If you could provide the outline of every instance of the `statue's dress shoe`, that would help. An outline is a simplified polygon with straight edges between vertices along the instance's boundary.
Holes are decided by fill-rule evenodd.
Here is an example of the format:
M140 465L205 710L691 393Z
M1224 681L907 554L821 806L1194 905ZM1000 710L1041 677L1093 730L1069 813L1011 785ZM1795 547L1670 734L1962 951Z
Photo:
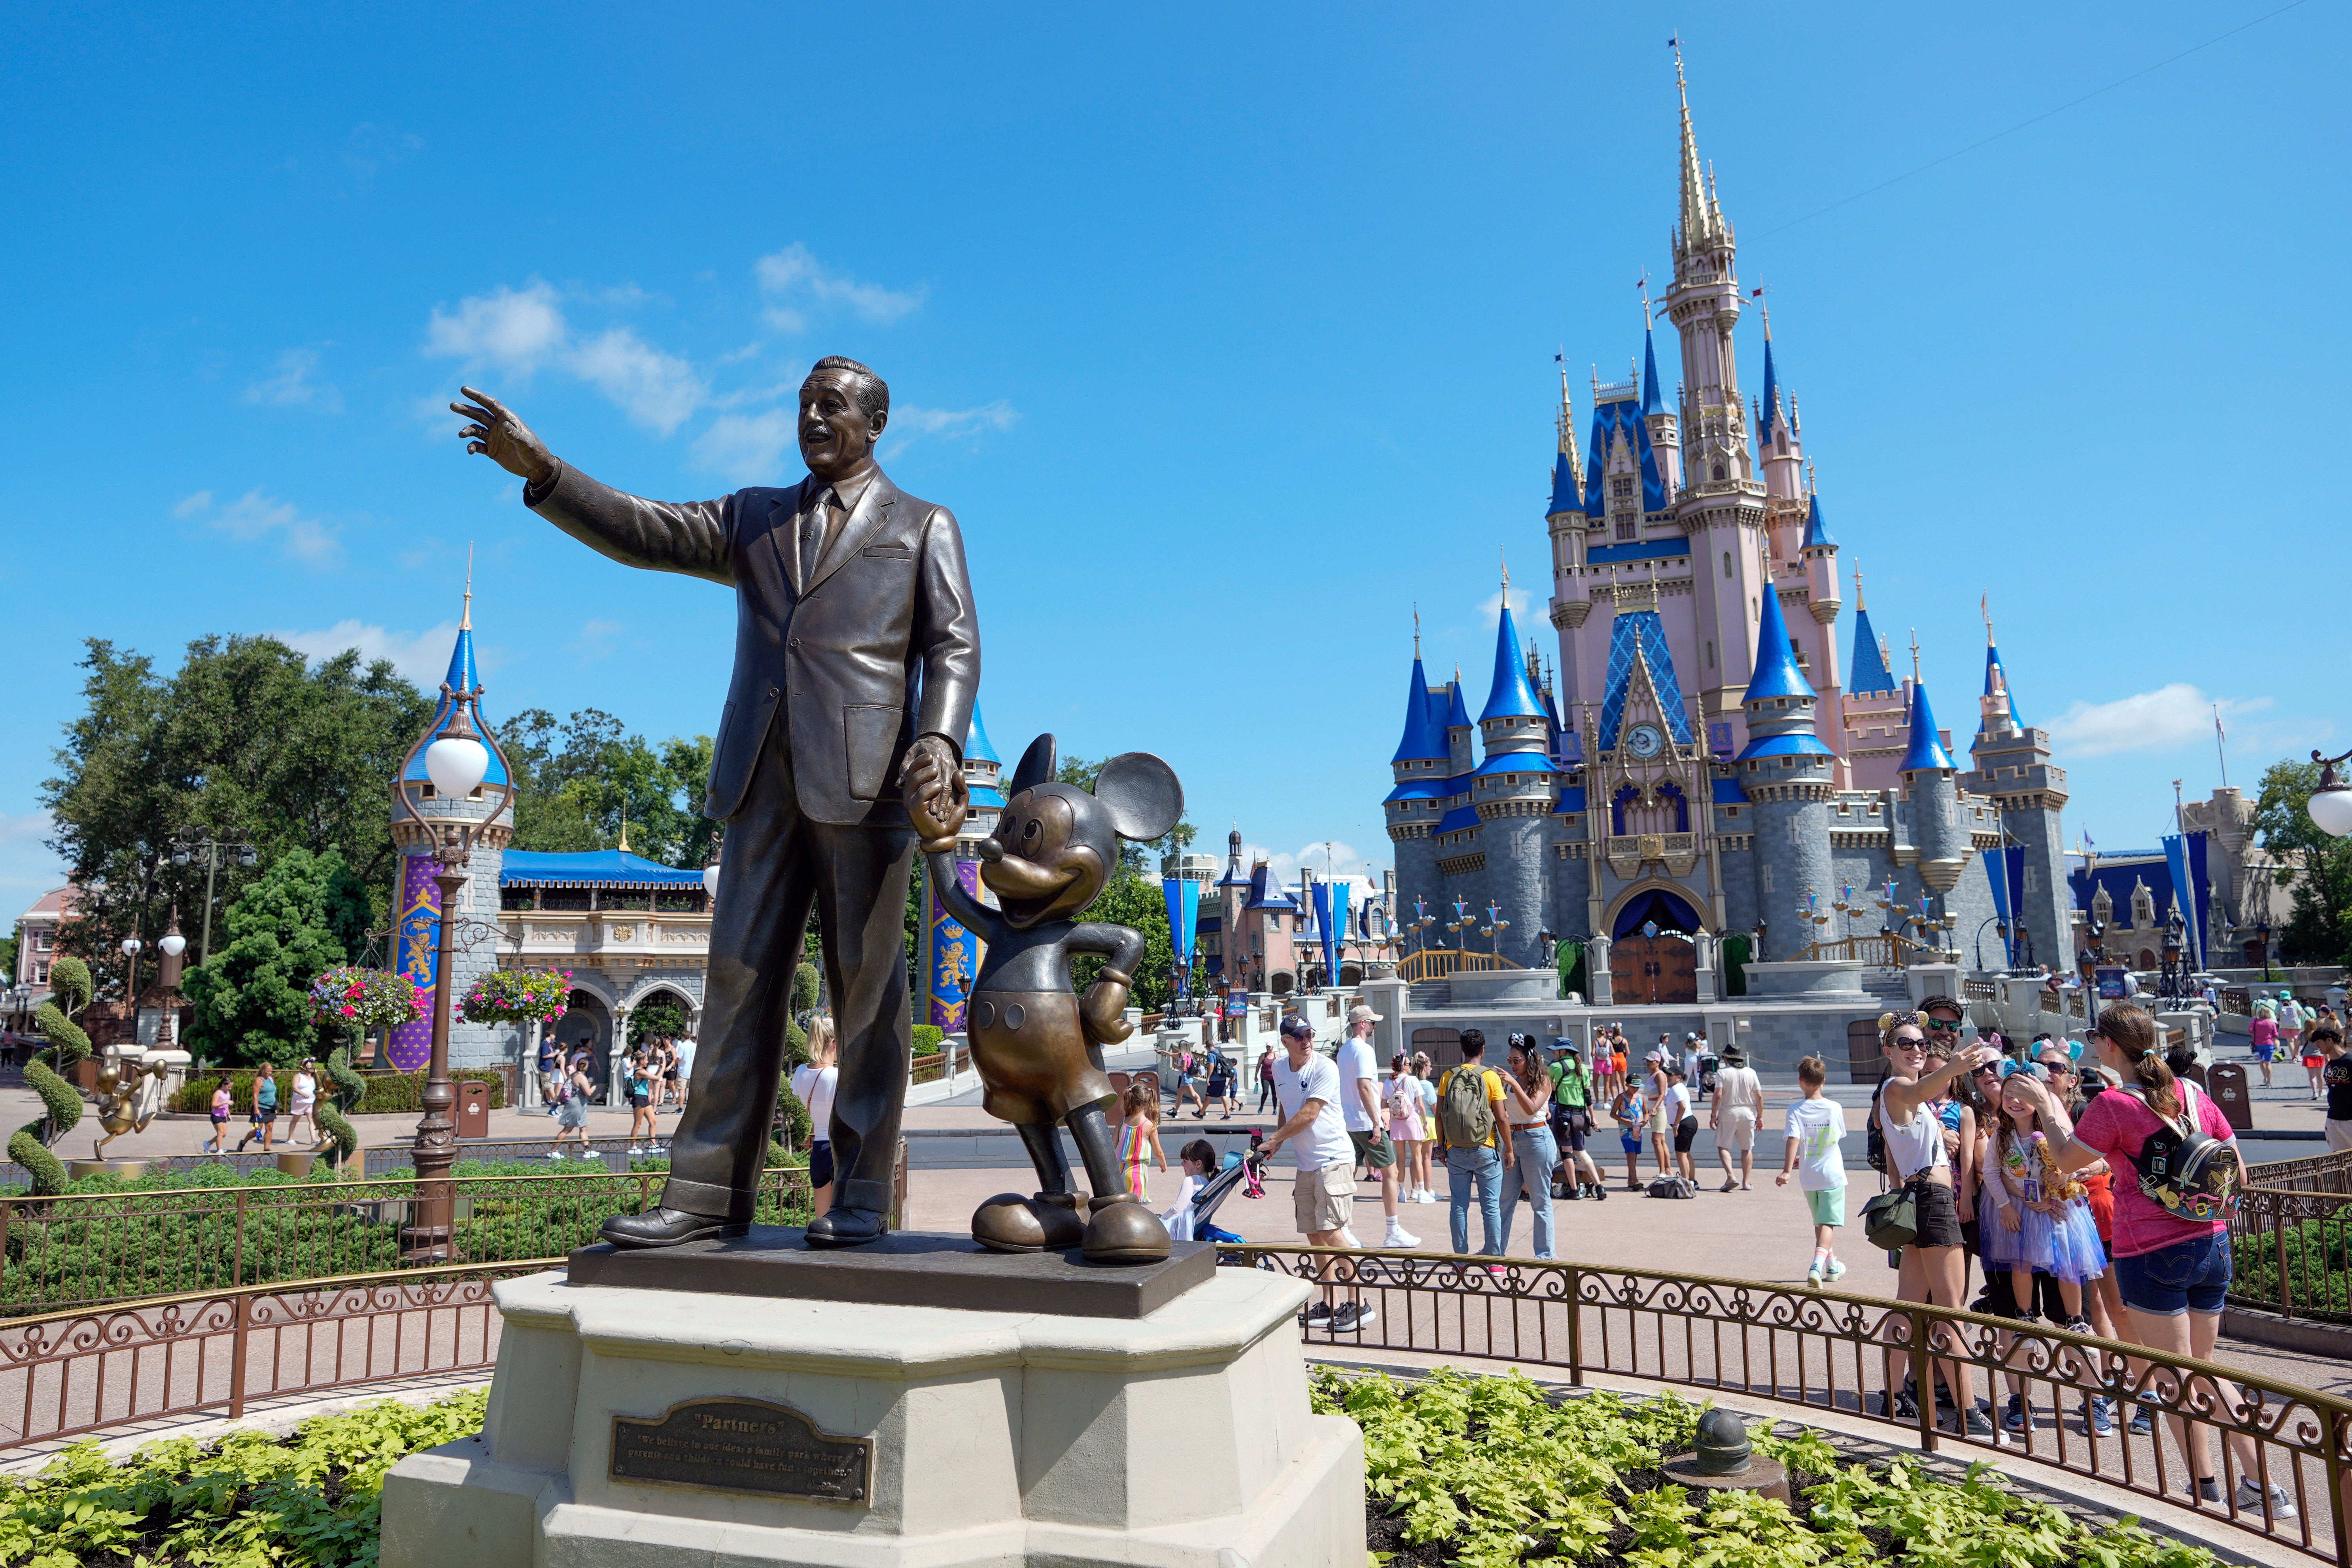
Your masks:
M1163 1261L1170 1254L1171 1239L1160 1218L1129 1194L1093 1199L1083 1241L1084 1256L1091 1261L1121 1264L1141 1264Z
M605 1239L619 1248L640 1249L664 1248L695 1240L744 1237L748 1232L749 1223L663 1207L642 1215L611 1217L602 1224L601 1232Z
M1040 1194L1032 1198L1007 1192L990 1198L975 1212L971 1224L972 1238L986 1249L998 1251L1025 1253L1066 1249L1079 1246L1085 1236L1085 1222L1078 1214L1076 1197L1071 1194Z
M807 1246L817 1249L847 1247L867 1244L879 1239L886 1232L886 1215L879 1212L837 1207L813 1219L806 1230Z

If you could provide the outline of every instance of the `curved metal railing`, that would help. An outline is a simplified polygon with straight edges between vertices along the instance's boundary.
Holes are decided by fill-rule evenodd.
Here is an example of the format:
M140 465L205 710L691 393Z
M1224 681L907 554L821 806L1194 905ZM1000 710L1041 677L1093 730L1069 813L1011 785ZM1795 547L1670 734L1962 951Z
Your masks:
M1310 1348L1398 1352L1560 1368L1573 1384L1596 1376L1706 1388L1885 1426L1890 1437L2010 1465L2021 1459L2200 1512L2316 1559L2352 1565L2345 1484L2352 1469L2352 1403L2273 1378L2049 1327L1918 1303L1739 1280L1560 1261L1249 1245L1221 1249L1221 1260L1330 1281L1339 1296L1356 1295L1376 1314L1370 1326L1338 1334L1303 1319ZM1973 1437L1937 1424L1936 1400L1917 1399L1916 1415L1895 1414L1913 1351L1925 1347L1942 1384L1960 1366L1974 1396L1992 1395L1994 1435ZM2174 1417L2189 1419L2214 1457L2221 1500L2200 1500L2185 1465ZM2111 1401L2112 1435L2096 1434L2087 1407L2094 1397ZM2000 1429L2012 1393L2029 1413L2022 1433ZM2147 1407L2154 1430L2143 1436L2130 1430L2135 1411ZM2242 1479L2263 1490L2241 1496Z

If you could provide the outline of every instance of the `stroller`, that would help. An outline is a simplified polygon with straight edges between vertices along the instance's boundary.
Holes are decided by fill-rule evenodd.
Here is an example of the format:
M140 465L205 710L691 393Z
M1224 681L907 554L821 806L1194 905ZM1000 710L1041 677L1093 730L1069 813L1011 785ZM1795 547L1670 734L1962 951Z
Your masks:
M1208 1178L1193 1198L1191 1214L1193 1239L1226 1245L1241 1244L1245 1239L1212 1223L1219 1205L1236 1189L1247 1186L1261 1188L1264 1155L1253 1148L1249 1155L1227 1154L1218 1171Z

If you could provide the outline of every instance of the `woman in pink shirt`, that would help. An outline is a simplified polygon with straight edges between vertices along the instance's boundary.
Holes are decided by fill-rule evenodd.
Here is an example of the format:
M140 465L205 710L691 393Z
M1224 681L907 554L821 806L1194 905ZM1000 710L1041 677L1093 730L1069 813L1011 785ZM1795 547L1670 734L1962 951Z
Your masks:
M2228 1145L2222 1156L2242 1163L2228 1120L2205 1094L2175 1077L2165 1062L2157 1023L2145 1010L2127 1001L2103 1007L2091 1036L2099 1059L2125 1087L2096 1095L2075 1124L2045 1085L2022 1073L2004 1081L2004 1089L2035 1104L2057 1165L2072 1172L2105 1158L2114 1173L2113 1269L2136 1342L2174 1354L2210 1360L2233 1263L2225 1217L2196 1219L2175 1213L2143 1187L2140 1159L2151 1137L2166 1126L2189 1127ZM2283 1486L2260 1484L2256 1448L2249 1436L2233 1429L2225 1436L2238 1464L2240 1512L2263 1512L2272 1522L2295 1517L2296 1510ZM2223 1499L2204 1427L2167 1416L2176 1444L2187 1458L2200 1500L2218 1505ZM2222 1383L2217 1391L2221 1407L2246 1417L2236 1386Z

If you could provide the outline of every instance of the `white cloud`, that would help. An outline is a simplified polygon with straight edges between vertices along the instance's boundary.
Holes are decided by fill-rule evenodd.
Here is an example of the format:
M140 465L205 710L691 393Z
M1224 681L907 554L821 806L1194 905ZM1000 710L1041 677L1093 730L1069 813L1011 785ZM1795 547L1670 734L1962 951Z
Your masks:
M2100 704L2077 701L2046 726L2062 753L2090 757L2126 751L2171 749L2187 744L2209 742L2213 737L2214 700L2190 684L2175 682L2154 690ZM2236 716L2262 712L2273 706L2271 697L2220 701L2224 724Z
M457 631L456 624L448 622L415 633L389 632L383 626L362 622L349 618L322 630L274 632L269 633L313 661L331 657L348 650L357 650L363 664L387 659L400 674L429 691L436 691L447 670Z
M471 367L489 367L526 381L541 368L556 368L594 386L635 421L666 437L709 399L709 389L688 361L648 345L629 327L615 327L583 342L574 339L554 288L535 277L520 291L501 286L490 295L464 298L453 312L436 307L429 319L424 352L428 356L458 359ZM643 297L633 289L623 291L622 303L634 302Z
M317 350L299 347L278 354L275 374L248 385L242 400L250 403L313 407L328 413L341 413L344 403L337 388L310 380L320 359Z
M172 507L173 517L181 518L187 518L204 511L211 506L214 497L211 490L201 490L183 498Z
M798 299L843 308L866 320L885 324L898 320L921 306L928 289L895 290L863 282L826 268L799 242L759 259L753 270L761 288L775 298L764 315L769 323L781 330L798 331L806 324L805 313L792 301Z
M1497 622L1502 610L1507 601L1516 621L1523 619L1528 614L1532 600L1531 590L1515 586L1507 590L1499 589L1481 601L1476 612L1476 626L1491 630Z
M309 565L324 568L340 560L341 547L331 528L319 517L302 517L295 507L254 489L223 508L210 525L242 541L254 542L275 538L289 556Z
M609 655L613 652L612 642L625 627L625 623L614 621L592 619L583 622L578 638L567 646L567 651L576 653L583 663Z
M629 328L614 328L578 348L568 357L567 369L600 390L635 421L667 437L707 398L708 389L686 361L650 348Z
M1324 841L1316 841L1292 852L1275 852L1263 845L1244 843L1243 856L1245 873L1257 859L1265 859L1276 875L1286 883L1296 882L1301 865L1310 868L1319 881L1326 876L1327 852ZM1344 881L1352 876L1361 883L1363 856L1352 844L1334 839L1328 845L1329 875Z
M757 415L723 414L695 443L694 456L700 466L721 474L741 485L777 480L783 455L796 446L796 410L777 407Z
M942 410L907 405L891 409L887 434L895 438L887 455L895 457L926 434L951 438L974 436L989 430L1006 431L1021 417L1008 402L1000 398L979 407L961 410Z
M425 349L427 355L460 359L471 364L488 365L526 379L563 348L568 329L552 287L535 277L520 291L501 286L489 296L469 297L461 300L454 315L435 307L428 323Z

